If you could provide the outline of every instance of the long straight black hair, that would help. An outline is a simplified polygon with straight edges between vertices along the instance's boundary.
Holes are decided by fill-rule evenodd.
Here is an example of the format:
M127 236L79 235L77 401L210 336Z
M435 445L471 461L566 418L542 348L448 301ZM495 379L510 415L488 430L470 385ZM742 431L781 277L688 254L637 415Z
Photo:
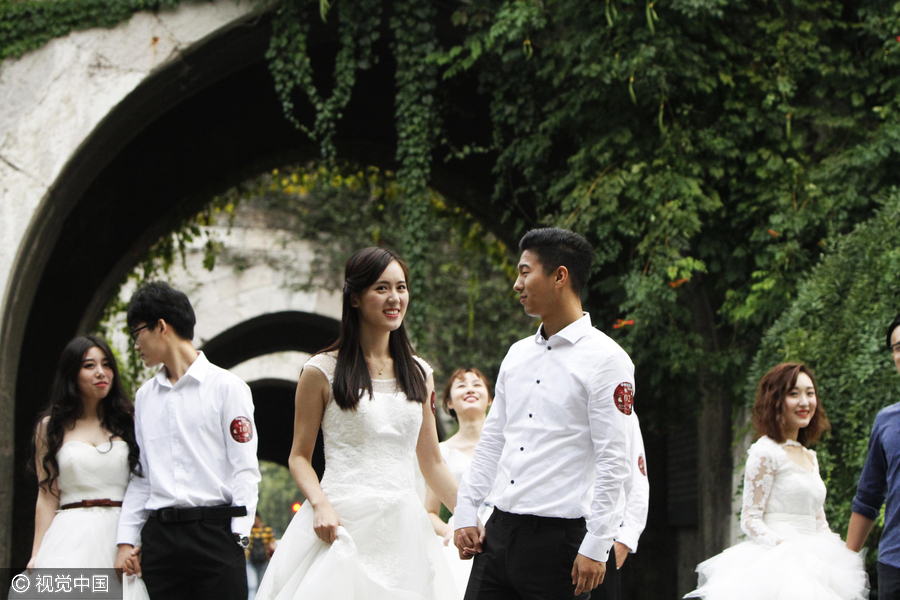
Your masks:
M129 470L136 475L141 476L139 461L139 449L135 439L133 407L123 388L114 354L103 339L92 335L76 337L69 342L63 351L57 368L51 390L49 407L38 418L38 422L49 416L46 431L47 451L42 461L46 477L38 484L52 491L52 485L59 475L57 454L63 443L66 428L82 416L84 409L77 380L86 354L93 347L99 348L109 362L113 375L109 391L98 407L102 426L114 436L122 438L129 445ZM34 460L29 462L34 469Z
M372 382L360 342L360 321L358 309L351 305L352 295L359 294L376 282L390 263L395 261L400 265L408 284L409 272L407 266L397 253L379 247L369 247L356 252L346 263L342 303L342 317L339 336L336 342L320 352L338 351L333 387L335 401L342 410L356 410L363 390L368 391L371 398L373 393ZM426 391L424 369L415 361L412 347L403 323L389 334L389 353L394 362L395 375L400 388L409 400L421 403L425 401Z

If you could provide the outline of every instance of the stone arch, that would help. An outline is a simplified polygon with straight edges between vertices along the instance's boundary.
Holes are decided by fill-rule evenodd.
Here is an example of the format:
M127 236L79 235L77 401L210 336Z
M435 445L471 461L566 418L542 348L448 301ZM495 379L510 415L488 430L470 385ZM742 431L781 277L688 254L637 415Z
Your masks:
M276 313L267 313L240 323L203 344L202 349L213 363L228 369L254 358L276 352L293 351L311 354L327 346L337 339L340 322L332 317L296 311L287 311Z
M43 171L30 169L34 152L21 154L24 162L1 155L0 168L4 189L23 190L30 202L14 220L16 246L0 258L5 289L0 324L0 446L0 564L24 563L29 553L33 507L31 484L21 469L27 459L34 418L46 394L56 356L70 337L94 325L117 284L146 250L182 215L196 210L216 192L265 169L318 156L318 149L285 122L264 62L270 28L268 15L249 13L250 5L221 0L177 9L174 18L142 14L112 31L111 49L126 53L134 27L151 42L173 38L168 57L143 68L123 71L122 96L107 101L109 109L66 142L72 150ZM386 168L395 167L393 62L386 40L376 46L380 59L373 69L360 74L354 94L338 130L337 146L341 157ZM499 209L487 201L493 184L490 160L482 156L435 169L432 183L446 198L469 209L504 237L508 232L499 230ZM475 139L489 135L488 113L471 80L450 92L464 97L470 111L445 124ZM334 32L319 23L309 43L313 62L327 65L335 53ZM20 60L4 62L0 74L0 97L6 97L8 81L1 77L22 62L58 54L64 43L58 40ZM47 98L53 98L65 81L46 81ZM72 35L87 43L106 33L96 30ZM312 107L299 101L297 109L307 121ZM91 98L74 99L82 111L90 108ZM102 62L83 65L89 71L105 68ZM180 17L191 11L197 17L193 24Z

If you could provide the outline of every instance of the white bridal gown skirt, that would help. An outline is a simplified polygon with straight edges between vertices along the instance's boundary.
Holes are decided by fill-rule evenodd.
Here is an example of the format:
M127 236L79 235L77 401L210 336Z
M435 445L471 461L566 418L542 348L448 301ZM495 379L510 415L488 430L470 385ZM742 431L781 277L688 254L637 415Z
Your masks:
M117 527L121 508L116 507L88 507L57 511L45 535L35 562L36 568L76 569L81 568L113 568L118 549L116 542ZM123 576L123 591L125 600L148 600L147 592L142 580L134 576Z
M411 487L408 491L373 493L371 489L327 494L341 521L337 539L332 545L321 541L313 530L313 508L305 502L293 519L274 554L258 591L257 600L364 600L458 600L460 596L437 538L416 493Z
M826 530L817 533L813 517L783 514L766 514L763 521L785 541L772 548L753 541L741 542L697 566L699 588L686 596L704 598L708 600L860 600L868 597L868 583L862 556L848 549L838 535Z

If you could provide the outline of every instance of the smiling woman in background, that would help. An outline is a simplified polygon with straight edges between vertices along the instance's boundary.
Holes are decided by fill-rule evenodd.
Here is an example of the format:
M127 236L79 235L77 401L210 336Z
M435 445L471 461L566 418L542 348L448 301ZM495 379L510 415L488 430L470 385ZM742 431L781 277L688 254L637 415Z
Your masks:
M754 425L761 437L749 449L744 481L741 529L751 538L698 565L699 588L685 596L719 600L765 600L779 598L798 600L859 600L868 596L867 579L861 557L844 546L839 536L830 531L824 512L826 489L820 475L816 453L809 449L830 426L820 401L812 371L803 364L783 363L772 368L761 380L753 409Z
M464 474L468 471L487 416L487 411L492 401L489 381L477 368L462 368L456 370L450 377L444 391L442 402L444 408L459 424L458 432L440 444L441 453L451 472L457 481L461 481ZM452 520L446 524L440 517L441 502L429 487L426 492L425 507L437 535L441 536L446 550L446 556L461 594L465 591L473 563L469 560L465 561L461 560L452 540L454 530ZM492 506L487 501L479 508L478 517L485 524L492 511Z

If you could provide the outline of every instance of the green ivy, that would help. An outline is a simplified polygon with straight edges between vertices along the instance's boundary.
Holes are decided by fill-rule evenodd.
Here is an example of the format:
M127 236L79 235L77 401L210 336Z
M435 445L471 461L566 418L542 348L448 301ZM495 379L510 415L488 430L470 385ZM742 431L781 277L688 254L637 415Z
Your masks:
M418 0L402 0L394 3L394 13L390 23L394 38L393 50L397 60L395 114L397 137L396 159L401 166L397 174L398 187L404 201L399 225L404 233L400 246L411 267L412 292L419 288L427 276L424 268L426 257L433 249L429 234L428 185L430 178L432 154L438 132L436 110L437 68L426 59L437 50L434 28L435 11L432 3ZM422 321L414 316L411 324L414 328L422 325Z
M181 0L55 0L51 1L37 0L0 0L0 60L18 56L41 47L54 38L62 37L74 31L79 31L97 27L110 28L128 20L134 13L142 11L156 11L162 8L177 6Z
M316 3L324 20L330 5L306 0L287 0L276 9L270 46L266 56L286 118L296 127L320 144L323 159L333 164L336 157L334 142L337 124L350 98L357 70L370 68L376 60L371 47L380 36L381 0L360 0L336 2L334 8L338 13L340 47L336 58L330 93L326 95L317 88L313 79L313 71L307 50L307 38ZM299 121L295 115L294 94L296 90L302 91L315 109L315 119L311 127Z

